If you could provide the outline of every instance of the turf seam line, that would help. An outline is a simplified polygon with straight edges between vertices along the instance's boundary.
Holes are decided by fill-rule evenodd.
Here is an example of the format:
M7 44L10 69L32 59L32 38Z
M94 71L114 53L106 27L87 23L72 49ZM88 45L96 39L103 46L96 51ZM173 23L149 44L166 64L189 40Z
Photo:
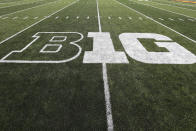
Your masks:
M151 5L141 3L135 2L136 3L142 5L148 6L161 10L165 11L179 15L191 18L195 19L195 17L188 16L183 14L171 11L161 8L156 7Z
M162 26L178 34L191 41L195 43L196 43L196 41L188 37L173 29L155 20L150 17L149 17L142 13L124 4L123 4L120 2L116 0L113 1L115 1L121 5L139 14L149 19Z
M80 0L77 0L67 5L59 10L58 10L55 12L51 14L47 17L44 18L29 26L22 30L11 36L0 42L0 45L10 39L25 31L30 28L34 26L48 18L52 16L66 8L78 2Z
M107 123L108 131L113 131L113 124L112 111L110 99L110 94L108 80L107 72L107 68L106 63L102 63L103 78L104 84L104 91L105 99L106 113ZM97 8L98 23L99 27L99 32L102 32L102 29L100 19L99 7L98 0L96 0Z
M59 0L55 0L57 1L50 2L43 4L32 7L26 9L15 11L17 12L7 13L9 14L0 15L2 16L0 17L9 15L14 14L20 12L21 12L35 8L42 6L44 6L48 4L54 3L58 1L61 1Z

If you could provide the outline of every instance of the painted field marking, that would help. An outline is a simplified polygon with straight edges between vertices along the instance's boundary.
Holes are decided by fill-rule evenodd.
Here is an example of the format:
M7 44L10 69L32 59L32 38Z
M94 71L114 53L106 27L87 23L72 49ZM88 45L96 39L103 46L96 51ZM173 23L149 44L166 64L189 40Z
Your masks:
M27 16L23 18L24 20L30 18Z
M34 19L38 19L40 17L34 17Z
M190 21L194 22L196 20L192 19L187 19Z
M77 16L76 19L79 19L81 17Z
M6 19L10 17L3 17L2 19L4 19L2 20Z
M132 17L127 17L131 20L132 20Z
M16 36L21 33L34 26L48 18L47 16L46 18L44 18L33 24L22 30L11 36L0 42L0 44L1 44ZM75 1L60 9L49 15L50 16L52 16L66 8L78 2L80 0L77 0Z
M185 21L183 19L179 18L178 19L178 20L183 21Z
M123 17L118 17L119 20L123 19L121 18Z
M111 19L110 15L109 17L108 15L108 19Z
M17 19L19 17L14 17L11 19Z
M110 99L110 94L108 81L107 72L107 68L106 63L102 63L103 76L104 86L105 101L106 105L105 104L106 108L106 112L107 122L108 131L113 131L113 124L112 111ZM99 27L99 32L102 32L101 24L100 20L100 16L99 9L98 0L96 0L97 8L98 23Z
M163 21L165 19L159 18L158 19Z
M46 44L40 51L40 53L55 53L59 52L62 47L62 44ZM59 47L57 49L53 51L45 50L47 47Z
M81 33L77 32L37 32L34 36L33 34L33 38L36 38L28 44L23 48L20 50L14 50L7 54L7 55L0 59L0 63L64 63L69 62L75 59L81 54L82 50L82 48L76 43L82 40L83 39L83 35ZM70 34L74 33L75 34L79 34L80 36L81 37L77 40L70 42L69 44L77 47L78 48L78 52L72 57L67 59L61 60L4 60L8 57L14 53L20 53L22 52L31 46L36 40L40 38L41 37L37 35L41 33L48 34L48 33L51 34L55 33L62 34L60 33ZM44 50L40 50L43 54L43 52L46 53L56 53L53 51L45 51L44 52L45 48L41 48ZM49 41L60 41L58 40L52 40L52 39ZM57 49L56 52L59 50L61 49ZM49 45L48 43L47 45Z
M44 16L44 18L49 18L51 16Z
M45 4L43 4L29 8L21 10L14 12L2 15L0 16L5 16L13 14L20 12L21 12L35 8L42 6L44 6L48 4L55 3L53 2L49 2ZM61 0L56 0L59 1Z
M69 16L66 16L66 19L69 19Z
M194 18L194 17L189 16L179 13L171 11L161 8L156 7L148 4L138 3L139 4L148 6L159 9L160 10L162 10L175 14L187 17L195 19Z
M130 7L124 4L123 4L120 2L116 0L113 1L115 1L120 4L120 5L125 7L143 16L149 19L162 26L178 34L191 41L195 43L196 43L196 41L186 36L171 28L155 20L150 17L149 17L142 13L134 9L133 9Z
M86 19L90 19L89 15L88 17L87 15Z
M174 21L174 19L170 18L168 18L169 20Z
M141 17L139 17L139 20L143 20L143 18Z
M60 17L58 16L56 17L54 18L57 19Z

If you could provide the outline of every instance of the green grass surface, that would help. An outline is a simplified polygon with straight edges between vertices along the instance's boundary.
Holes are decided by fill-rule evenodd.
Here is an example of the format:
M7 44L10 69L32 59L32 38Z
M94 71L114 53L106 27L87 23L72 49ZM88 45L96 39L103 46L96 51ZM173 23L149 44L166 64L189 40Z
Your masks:
M41 131L45 130L102 131L107 130L107 124L105 108L105 104L104 87L101 64L83 64L83 58L85 51L89 51L93 50L93 39L86 36L90 32L99 32L96 0L80 0L74 4L47 18L35 25L12 38L0 44L0 59L13 50L21 50L35 38L31 37L38 32L80 32L85 37L77 44L82 48L82 52L78 58L67 63L55 64L34 64L0 63L0 130L5 131L13 130L22 131L32 130ZM113 122L115 131L141 131L145 130L162 131L172 130L183 131L196 131L196 64L185 65L169 64L148 64L137 61L127 55L130 64L107 64L107 70L111 99ZM182 16L141 4L141 1L117 0L98 0L101 19L102 31L110 33L116 51L125 51L119 39L119 35L126 32L135 33L155 33L167 36L194 54L196 54L196 44L180 35L136 12L138 11L171 28L196 41L196 21L190 21L188 17ZM75 0L61 0L50 4L51 0L45 0L41 3L49 3L43 6L16 13L0 18L0 42L57 11L71 4ZM11 60L58 60L61 58L69 58L79 50L67 43L80 37L76 34L74 35L69 35L64 48L57 54L43 54L39 53L40 49L44 46L50 37L46 35L31 46L22 53L14 53L6 59ZM167 48L161 48L153 44L154 40L139 39L148 51L161 52L167 52ZM3 14L7 14L17 9L18 11L30 6L32 1L24 1L28 3L20 6L17 1L16 6L9 7ZM171 8L180 13L176 7L163 8L167 10ZM118 3L119 2L135 10L134 11ZM172 1L168 1L158 0L162 2L175 3ZM152 1L143 3L151 5ZM194 10L190 16L195 17ZM7 0L1 2L12 2ZM179 18L185 20L180 22ZM168 18L174 19L174 21L169 20ZM163 22L159 18L165 19ZM69 19L65 18L69 15ZM16 19L12 18L19 17Z

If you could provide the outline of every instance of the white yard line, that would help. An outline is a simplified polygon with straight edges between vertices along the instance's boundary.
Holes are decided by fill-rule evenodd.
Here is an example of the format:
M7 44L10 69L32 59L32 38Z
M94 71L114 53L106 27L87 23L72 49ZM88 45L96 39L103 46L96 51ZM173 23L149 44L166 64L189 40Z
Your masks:
M1 44L16 36L30 28L34 26L48 18L52 16L66 8L78 2L80 0L77 0L64 7L59 10L58 10L55 12L49 15L49 17L46 17L33 24L22 30L11 36L0 42L0 44Z
M42 6L44 6L48 4L55 3L57 1L52 1L54 2L50 2L43 4L32 7L25 9L14 12L7 14L2 15L0 16L5 16L13 14L20 12L21 12L31 9L36 8ZM59 1L61 0L56 0Z
M133 9L130 7L124 4L123 4L120 2L116 0L113 1L115 1L121 5L139 14L149 19L162 26L178 34L191 41L195 43L196 43L196 41L186 36L171 28L155 20L150 17L149 17L142 13L134 9Z
M161 8L156 7L148 4L144 4L140 2L138 3L139 2L134 2L137 3L143 5L148 6L159 9L159 10L163 10L171 13L183 16L195 19L195 17L188 16L183 14L171 11ZM135 1L131 1L133 2Z
M110 98L110 94L108 80L107 72L107 68L106 63L102 63L103 76L104 86L105 102L106 109L106 113L107 121L108 131L113 131L113 123L112 112ZM98 0L96 0L97 6L98 23L99 27L99 32L102 32L101 24L100 20L100 16L99 9Z

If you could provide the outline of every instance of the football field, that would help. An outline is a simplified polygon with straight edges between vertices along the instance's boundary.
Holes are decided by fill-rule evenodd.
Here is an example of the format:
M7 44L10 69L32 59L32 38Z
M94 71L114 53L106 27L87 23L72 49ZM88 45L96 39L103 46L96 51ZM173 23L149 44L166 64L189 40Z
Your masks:
M196 4L170 0L0 0L0 131L196 131Z

